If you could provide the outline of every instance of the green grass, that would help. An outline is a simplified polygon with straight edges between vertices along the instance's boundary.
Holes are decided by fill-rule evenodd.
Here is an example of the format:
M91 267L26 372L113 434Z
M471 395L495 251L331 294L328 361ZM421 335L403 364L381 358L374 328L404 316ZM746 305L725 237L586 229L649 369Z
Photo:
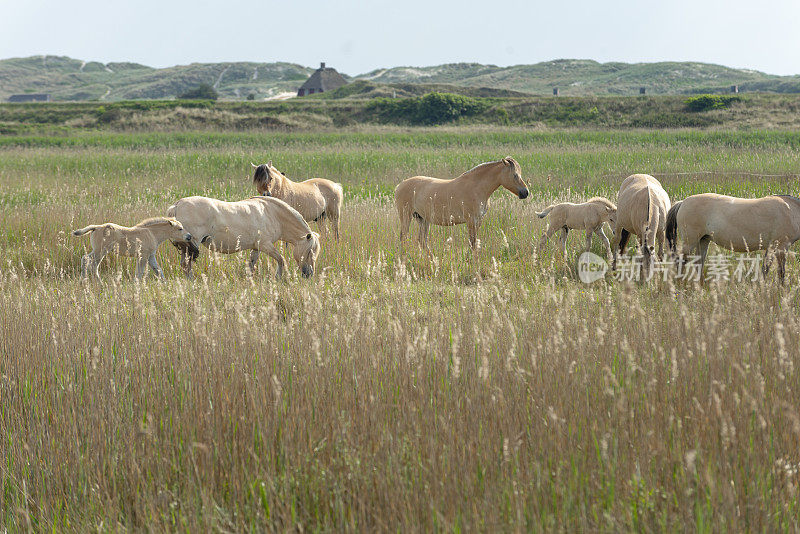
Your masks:
M776 192L800 193L798 134L791 132L546 132L453 128L312 133L94 133L63 137L0 137L0 372L0 530L317 531L633 531L714 530L797 531L797 406L800 401L798 264L791 260L783 289L772 277L760 284L730 283L702 288L671 282L636 286L609 280L585 286L555 256L553 243L538 252L534 242L547 224L533 214L546 203L604 195L614 200L621 180L635 171L656 174L674 200L705 190L753 197ZM157 254L168 281L133 283L131 259L108 258L101 267L102 285L80 283L77 270L87 242L69 231L94 221L127 224L162 213L178 198L196 193L233 200L253 195L251 163L269 159L293 179L320 176L340 181L345 189L341 243L324 237L316 276L303 281L289 255L286 281L273 280L274 263L263 260L253 278L244 273L245 255L213 255L204 248L191 282L181 275L176 251L166 243ZM401 252L391 191L400 180L415 174L453 177L481 161L515 156L532 193L526 201L498 190L481 231L480 259L474 265L463 227L431 228L432 259L411 243ZM571 264L584 240L573 234L568 244Z

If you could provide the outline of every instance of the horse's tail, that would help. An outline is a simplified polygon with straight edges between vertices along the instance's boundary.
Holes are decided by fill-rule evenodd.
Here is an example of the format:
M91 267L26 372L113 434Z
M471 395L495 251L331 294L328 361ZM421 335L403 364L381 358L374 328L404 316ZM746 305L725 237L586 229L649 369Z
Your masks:
M540 218L545 218L555 206L555 204L551 204L542 211L540 212L536 212L537 217Z
M333 198L328 199L323 215L333 219L337 219L339 218L341 206L343 202L343 188L341 184L333 182L332 187L334 193Z
M669 248L673 253L676 251L677 223L677 214L682 203L682 200L674 203L668 212L666 218L666 238Z
M74 230L72 233L75 236L81 236L88 233L92 232L97 229L105 225L90 225L81 229Z

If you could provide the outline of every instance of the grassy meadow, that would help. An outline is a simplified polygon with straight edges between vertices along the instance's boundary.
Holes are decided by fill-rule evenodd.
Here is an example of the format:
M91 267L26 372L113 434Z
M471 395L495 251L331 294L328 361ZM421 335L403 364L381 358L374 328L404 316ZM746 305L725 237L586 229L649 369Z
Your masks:
M773 131L719 132L675 131L557 132L475 127L422 129L380 128L328 133L242 132L80 133L64 136L0 136L0 529L11 531L643 531L798 531L800 527L800 312L798 263L790 258L785 288L772 275L760 283L727 282L699 287L669 280L638 286L609 279L585 286L575 276L574 261L584 237L570 235L570 266L556 260L553 244L538 252L534 242L546 226L533 213L554 200L579 200L600 194L614 200L622 178L637 171L658 176L674 201L705 190L742 196L800 192L800 133ZM246 255L212 255L204 248L192 281L181 276L176 250L165 243L158 255L168 281L133 281L133 260L108 258L101 269L103 284L81 283L78 270L88 239L70 236L72 229L106 220L128 225L164 212L179 197L200 194L234 201L254 194L250 164L270 161L295 181L318 175L341 182L346 190L340 243L324 238L315 278L303 280L287 250L288 277L276 282L273 261L263 258L252 278L245 271ZM464 227L430 229L431 260L411 242L401 255L392 192L398 181L413 175L454 176L481 162L505 156L517 158L532 195L523 201L499 189L481 231L481 261L473 264Z

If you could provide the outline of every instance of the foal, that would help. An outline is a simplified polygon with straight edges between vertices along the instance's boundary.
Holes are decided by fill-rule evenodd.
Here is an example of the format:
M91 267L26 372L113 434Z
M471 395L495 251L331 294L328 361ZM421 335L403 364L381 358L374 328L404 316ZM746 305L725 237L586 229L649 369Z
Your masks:
M156 260L155 253L162 242L168 239L191 244L192 237L177 219L170 217L155 217L143 221L133 227L126 227L111 223L92 225L73 231L73 236L81 236L91 232L90 241L92 251L83 256L81 263L83 277L88 277L90 269L96 279L99 280L99 265L103 258L110 252L115 252L120 255L138 258L136 276L138 280L143 278L147 263L159 278L164 279L163 272Z
M609 259L611 255L610 243L603 231L603 224L608 222L612 229L615 223L617 207L610 201L602 197L593 197L586 202L578 204L567 202L551 205L536 214L540 219L550 215L548 228L540 238L538 248L541 249L550 237L561 230L560 247L566 262L566 241L569 230L584 230L586 237L586 251L590 249L593 234L597 234L601 239L606 247Z

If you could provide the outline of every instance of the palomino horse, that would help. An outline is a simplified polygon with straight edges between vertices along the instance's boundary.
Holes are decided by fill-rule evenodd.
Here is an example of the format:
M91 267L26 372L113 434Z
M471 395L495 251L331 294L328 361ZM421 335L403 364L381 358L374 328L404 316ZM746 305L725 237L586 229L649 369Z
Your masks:
M164 279L164 273L157 262L155 254L160 244L169 239L191 249L192 235L186 231L180 221L170 217L156 217L142 221L132 228L110 223L92 225L73 231L73 236L81 236L91 232L90 241L93 250L82 257L82 276L87 277L90 272L99 280L99 266L103 258L110 252L115 252L120 255L137 258L136 278L143 278L148 264L159 278Z
M618 195L615 234L611 248L613 253L612 270L616 268L617 254L623 252L632 233L638 236L641 251L644 258L642 266L642 276L649 271L655 251L655 242L658 242L658 256L663 258L663 247L665 236L666 215L670 208L671 204L669 197L658 180L647 174L635 174L625 179L622 184Z
M613 228L615 224L617 208L611 201L602 197L593 197L586 202L577 204L567 202L550 205L541 212L535 214L540 218L550 216L547 230L542 234L539 244L540 249L556 232L561 231L560 246L563 256L566 261L566 243L568 231L572 229L585 231L587 252L591 247L592 235L597 234L602 240L605 245L609 258L611 254L610 243L603 231L603 225L606 221Z
M470 244L477 255L477 233L489 206L489 198L494 191L502 186L522 199L528 196L528 189L522 178L519 164L512 158L507 157L500 160L481 164L453 179L446 180L422 176L416 176L405 180L396 187L395 194L396 207L400 218L400 238L401 244L408 233L411 219L416 218L420 225L419 242L423 249L430 252L426 241L430 224L445 226L467 223L468 227Z
M304 277L310 277L313 273L320 247L318 235L312 231L297 211L281 200L262 196L236 202L230 202L199 196L182 198L168 209L168 215L173 216L183 223L193 234L192 245L197 240L207 247L218 252L229 254L251 249L249 268L252 273L261 251L265 252L277 262L276 278L280 278L284 269L284 259L274 245L278 240L293 244L293 256ZM192 253L185 244L173 242L182 252L181 263L189 277L192 264L199 253Z
M297 183L293 182L275 168L271 161L266 164L257 165L251 164L255 170L253 180L259 194L274 197L284 201L298 211L306 221L314 221L318 223L320 230L324 231L324 219L328 220L337 242L339 238L339 223L340 213L343 197L343 190L341 185L330 180L319 178L314 178Z
M668 211L666 235L670 249L675 252L677 233L683 241L683 254L699 253L701 275L710 241L724 248L737 252L765 250L764 275L769 271L768 253L774 249L778 264L778 274L780 281L784 284L786 255L789 247L800 238L800 198L788 195L777 195L754 199L746 199L710 193L692 195L675 205Z

